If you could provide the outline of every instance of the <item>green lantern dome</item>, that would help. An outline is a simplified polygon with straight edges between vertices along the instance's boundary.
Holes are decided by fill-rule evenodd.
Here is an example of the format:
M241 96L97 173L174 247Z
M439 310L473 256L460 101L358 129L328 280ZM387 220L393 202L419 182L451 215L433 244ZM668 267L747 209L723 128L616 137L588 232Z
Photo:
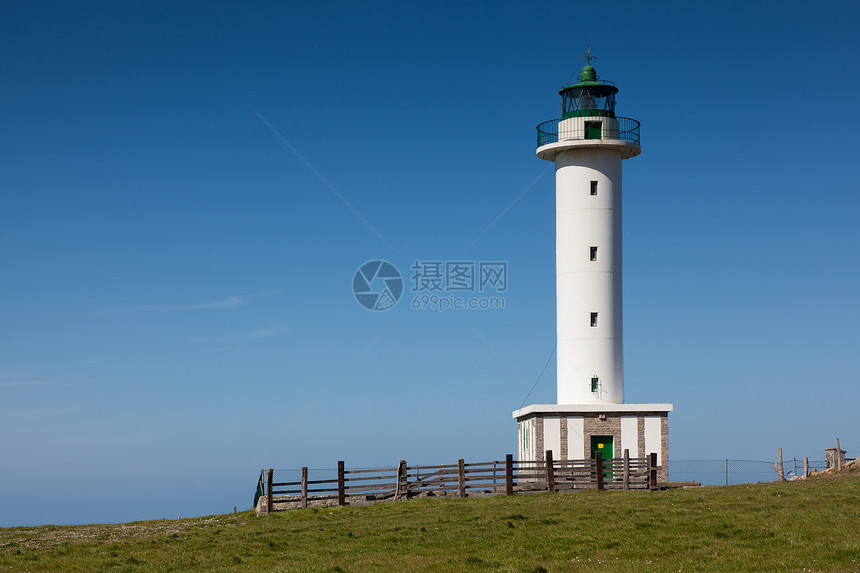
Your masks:
M578 82L566 85L558 92L562 97L562 119L573 117L594 116L615 117L615 96L618 90L612 82L600 80L593 65L587 64L581 71Z
M584 82L593 82L597 80L597 76L595 68L588 63L583 69L580 75L580 80Z

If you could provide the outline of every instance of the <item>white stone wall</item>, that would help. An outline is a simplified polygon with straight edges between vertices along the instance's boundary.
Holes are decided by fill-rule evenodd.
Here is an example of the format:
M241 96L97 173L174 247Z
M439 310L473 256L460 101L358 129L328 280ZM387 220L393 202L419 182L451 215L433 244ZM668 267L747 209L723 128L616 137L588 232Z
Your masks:
M568 459L585 459L584 418L581 416L568 416L567 423L568 434L567 438L568 454Z
M638 416L621 416L621 437L620 452L622 456L624 449L628 449L631 457L638 457Z
M561 438L560 417L556 416L548 416L543 419L544 427L544 451L548 450L552 450L553 459L562 459L561 450Z
M662 435L661 420L660 416L645 416L644 423L645 453L657 452L657 464L662 466Z
M538 459L537 454L537 443L536 420L533 416L532 418L518 422L518 445L517 460L534 460Z
M601 139L618 139L619 133L618 120L614 118L595 116L587 116L583 117L575 117L559 121L558 126L558 141L571 140L578 140L585 139L585 122L591 123L596 122L601 123Z

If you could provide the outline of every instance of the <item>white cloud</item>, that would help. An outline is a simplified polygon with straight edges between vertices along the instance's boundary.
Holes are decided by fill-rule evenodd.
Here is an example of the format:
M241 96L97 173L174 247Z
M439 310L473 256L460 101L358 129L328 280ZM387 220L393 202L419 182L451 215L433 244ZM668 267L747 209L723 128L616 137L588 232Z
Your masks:
M229 342L251 340L266 338L274 336L280 333L283 329L271 328L264 328L251 331L238 332L207 336L196 337L190 341L198 343L204 342Z
M219 308L231 308L248 304L246 297L240 296L229 296L225 298L207 302L178 305L130 307L124 309L120 309L121 312L128 312L132 313L143 312L165 312L188 311Z
M252 299L263 297L276 296L280 294L276 289L264 292L247 295L232 295L217 299L200 302L190 302L182 304L152 305L135 305L95 308L74 310L69 312L77 315L132 314L159 313L184 312L211 309L227 309L249 305Z
M16 387L21 388L51 386L63 386L68 384L27 374L15 373L0 371L0 388L11 388Z
M9 387L24 387L47 386L53 385L55 383L45 380L37 380L33 379L29 380L15 379L17 380L5 380L7 381L0 380L0 387L8 388Z
M241 296L230 296L224 299L209 302L172 307L162 307L166 310L191 310L211 308L228 308L248 304L247 299Z

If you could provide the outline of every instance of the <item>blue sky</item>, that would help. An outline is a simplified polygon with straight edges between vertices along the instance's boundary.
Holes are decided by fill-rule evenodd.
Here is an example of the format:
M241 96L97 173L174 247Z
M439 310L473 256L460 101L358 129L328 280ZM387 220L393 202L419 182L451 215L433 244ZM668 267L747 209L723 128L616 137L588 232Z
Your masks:
M860 207L855 161L860 124L856 3L673 3L427 3L148 3L5 3L0 10L0 296L0 526L132 520L217 513L249 507L260 468L359 466L499 459L516 446L512 411L525 403L555 401L554 358L530 394L555 345L554 180L534 153L535 125L559 114L558 88L576 75L587 44L600 75L619 84L618 113L641 121L643 155L624 163L625 398L629 402L671 402L670 459L773 459L778 446L791 456L820 458L837 436L853 457L860 452L857 430ZM503 310L413 310L408 270L414 261L506 261L510 278ZM405 275L407 291L396 307L383 312L368 312L352 297L352 279L357 267L374 258L389 260Z

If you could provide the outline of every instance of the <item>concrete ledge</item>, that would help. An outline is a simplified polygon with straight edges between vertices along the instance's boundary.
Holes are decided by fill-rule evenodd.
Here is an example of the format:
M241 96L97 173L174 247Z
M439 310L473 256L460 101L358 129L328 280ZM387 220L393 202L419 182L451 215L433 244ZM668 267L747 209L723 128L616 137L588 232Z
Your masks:
M623 140L611 139L565 139L538 147L536 151L536 156L541 159L551 161L555 161L556 155L560 152L572 149L582 149L593 148L614 150L619 152L623 159L634 157L641 153L641 148L639 144Z
M512 417L516 419L532 414L566 414L589 413L667 413L673 411L673 404L604 404L596 403L594 404L576 404L572 405L562 404L533 404L513 412Z

